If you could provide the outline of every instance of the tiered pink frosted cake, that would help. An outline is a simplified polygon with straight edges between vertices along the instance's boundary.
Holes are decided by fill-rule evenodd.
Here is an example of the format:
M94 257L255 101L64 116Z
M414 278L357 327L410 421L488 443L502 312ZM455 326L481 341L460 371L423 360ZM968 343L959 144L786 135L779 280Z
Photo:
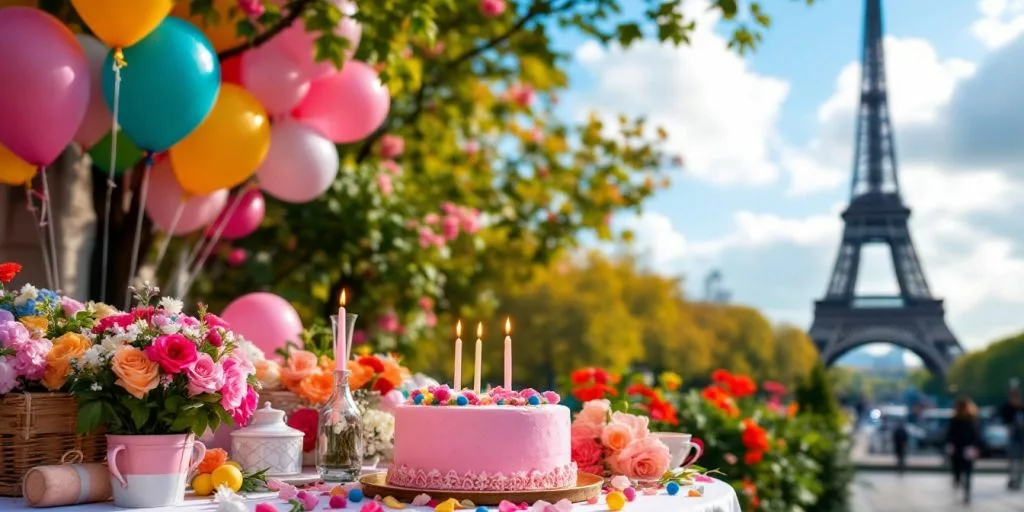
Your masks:
M456 393L444 386L414 391L407 404L399 408L395 414L394 459L387 476L388 484L405 488L474 491L513 491L557 489L575 486L577 479L577 467L571 460L570 411L564 406L558 405L558 395L550 392L541 394L531 390L508 392L499 388L479 397L468 391Z

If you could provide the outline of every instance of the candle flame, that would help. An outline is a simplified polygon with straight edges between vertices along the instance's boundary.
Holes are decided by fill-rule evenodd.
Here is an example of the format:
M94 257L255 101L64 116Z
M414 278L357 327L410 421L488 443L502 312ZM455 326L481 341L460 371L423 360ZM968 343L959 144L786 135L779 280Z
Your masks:
M482 322L480 322L479 324L478 322L477 333L477 339L482 338L483 329L482 328Z
M458 320L457 324L456 329L457 338L461 338L461 334L462 330L461 320Z
M342 307L346 306L346 292L343 288L340 292L339 297L339 302Z
M509 317L506 318L505 327L505 332L507 336L510 335L511 330L511 326L510 319Z

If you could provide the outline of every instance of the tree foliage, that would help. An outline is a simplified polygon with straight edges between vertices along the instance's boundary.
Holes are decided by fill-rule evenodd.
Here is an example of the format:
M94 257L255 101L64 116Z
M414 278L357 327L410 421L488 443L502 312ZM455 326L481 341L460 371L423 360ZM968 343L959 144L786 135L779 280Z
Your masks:
M950 392L970 396L976 401L986 404L998 404L1005 399L1010 380L1016 378L1024 382L1024 332L992 343L983 349L967 353L957 361L948 373L947 379Z

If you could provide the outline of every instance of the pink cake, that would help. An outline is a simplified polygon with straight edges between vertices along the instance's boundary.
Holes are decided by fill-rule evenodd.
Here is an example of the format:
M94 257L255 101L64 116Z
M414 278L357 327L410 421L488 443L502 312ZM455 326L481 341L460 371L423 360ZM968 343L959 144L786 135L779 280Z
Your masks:
M511 397L523 395L516 393L502 393L500 389L476 399L472 405L462 393L441 392L452 397L441 405L432 400L417 400L415 391L409 403L397 409L395 417L394 458L386 479L390 485L418 489L490 491L514 491L555 489L575 486L577 478L577 467L571 460L570 412L565 406L557 405L557 395L545 394L531 400ZM496 391L501 399L493 400Z

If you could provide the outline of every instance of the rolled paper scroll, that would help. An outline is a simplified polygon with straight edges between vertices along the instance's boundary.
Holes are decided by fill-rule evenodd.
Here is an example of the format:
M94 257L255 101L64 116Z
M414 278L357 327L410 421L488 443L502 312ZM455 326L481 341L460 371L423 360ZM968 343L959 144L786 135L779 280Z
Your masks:
M109 470L105 464L95 463L83 464L67 463L59 465L39 466L31 469L26 473L23 483L23 494L27 505L31 507L50 507L107 501L112 494Z

